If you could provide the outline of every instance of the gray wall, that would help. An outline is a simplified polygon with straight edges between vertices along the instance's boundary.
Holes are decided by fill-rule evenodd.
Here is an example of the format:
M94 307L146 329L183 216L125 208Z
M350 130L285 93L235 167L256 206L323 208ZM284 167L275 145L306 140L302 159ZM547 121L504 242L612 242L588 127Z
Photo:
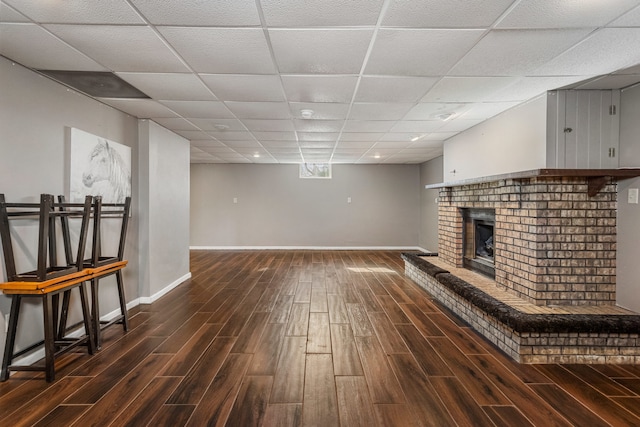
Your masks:
M299 179L298 165L193 164L191 170L191 247L395 247L414 248L418 245L420 205L420 169L418 165L333 165L333 179ZM351 196L351 203L346 202Z
M151 302L189 277L189 176L190 146L189 141L150 121L140 119L140 191L141 199L148 208L140 214L139 257L141 274L140 283L142 302Z
M444 145L444 181L446 182L540 168L544 168L546 163L546 151L547 95L542 95L535 99L506 111L447 140Z
M434 184L443 182L443 157L441 156L430 161L423 163L420 168L420 179L421 183L420 188L421 209L420 218L420 247L431 252L438 252L438 206L436 201L439 191L438 189L424 189L425 185L430 184Z
M639 261L640 245L640 204L627 204L628 188L640 188L640 178L634 179L621 181L618 185L618 224L617 265L617 303L624 307L640 312L640 265ZM621 96L620 139L620 167L640 167L640 85L633 88L623 91Z
M38 201L40 193L68 194L68 165L70 128L76 128L130 146L132 150L132 210L125 253L129 263L124 272L127 300L131 306L175 285L177 278L188 277L189 144L183 139L155 124L147 124L138 129L138 119L69 89L16 64L0 57L0 192L4 193L8 201ZM40 303L30 301L23 305L21 316L32 321L22 321L17 332L16 351L42 339L42 312ZM109 276L101 287L101 314L108 314L118 307L117 295L107 281L115 281ZM0 294L0 353L4 350L5 332L5 316L10 312L10 299ZM70 323L80 320L79 304L74 300ZM32 265L33 253L24 252L19 255L19 262ZM33 232L21 226L18 235L23 240ZM140 246L147 247L146 258L139 258ZM0 280L6 280L4 265L0 265ZM144 143L144 157L140 155L139 140ZM144 238L140 238L143 219L145 221ZM117 245L117 239L104 239ZM145 193L141 192L143 182ZM171 203L178 203L170 209ZM145 130L142 138L138 137Z
M4 192L8 201L38 201L41 193L68 194L68 172L69 128L74 127L132 147L132 163L137 162L137 119L95 101L0 57L0 192ZM16 342L17 350L42 339L41 305L29 301L22 309L21 315L25 319L32 318L33 322L22 322ZM133 300L138 298L138 264L128 243L125 255L131 262L124 271L127 299ZM129 243L137 235L139 206L137 202L137 178L133 176L133 196L132 217L129 230ZM5 315L10 312L10 298L1 295L0 303L0 347L4 348ZM103 299L102 314L108 313L118 306L117 299L114 295ZM74 305L71 322L79 320L79 307ZM6 280L4 265L0 269L0 280ZM24 253L22 257L33 259L33 254Z

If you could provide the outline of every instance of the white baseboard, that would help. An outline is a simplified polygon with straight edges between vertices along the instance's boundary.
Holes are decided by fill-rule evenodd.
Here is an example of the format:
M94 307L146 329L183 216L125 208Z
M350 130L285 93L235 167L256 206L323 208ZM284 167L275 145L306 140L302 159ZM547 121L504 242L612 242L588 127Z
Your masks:
M418 247L396 246L190 246L189 250L226 250L230 251L237 250L390 250L425 251Z
M141 297L127 303L127 311L143 303L146 304L152 303L191 277L191 273L189 272L160 291L150 297ZM12 364L19 365L31 365L43 359L45 356L44 348L42 347L28 354L15 359ZM109 321L120 315L120 309L119 307L114 310L101 316L101 320L105 321ZM70 337L78 337L85 333L83 325L80 325L73 331L66 335ZM13 375L15 372L11 372Z
M191 271L180 278L176 280L161 290L157 292L149 297L139 297L139 304L150 304L154 302L178 286L185 281L191 278Z

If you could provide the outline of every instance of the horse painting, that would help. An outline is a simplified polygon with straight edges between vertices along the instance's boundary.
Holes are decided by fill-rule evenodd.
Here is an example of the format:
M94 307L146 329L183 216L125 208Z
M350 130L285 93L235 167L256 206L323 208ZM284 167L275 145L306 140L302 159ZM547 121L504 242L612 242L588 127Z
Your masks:
M123 203L126 197L131 195L131 177L129 168L118 152L104 139L99 139L99 141L94 147L89 156L88 163L82 174L82 183L90 190L90 194L96 196L101 195L106 203Z

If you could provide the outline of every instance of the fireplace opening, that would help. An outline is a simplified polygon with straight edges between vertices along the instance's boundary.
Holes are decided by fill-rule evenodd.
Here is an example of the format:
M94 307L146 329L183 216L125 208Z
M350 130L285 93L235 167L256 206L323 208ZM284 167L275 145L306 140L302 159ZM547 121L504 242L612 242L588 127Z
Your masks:
M463 265L467 268L495 279L494 256L494 239L495 217L495 210L489 209L463 209L464 228L463 231L463 248L464 252L463 261Z

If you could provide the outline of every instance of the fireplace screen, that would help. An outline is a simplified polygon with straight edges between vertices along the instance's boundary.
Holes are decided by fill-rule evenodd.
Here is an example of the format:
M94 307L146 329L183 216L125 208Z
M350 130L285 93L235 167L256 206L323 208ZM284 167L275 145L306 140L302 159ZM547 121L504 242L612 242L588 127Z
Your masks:
M491 277L495 277L494 261L494 241L495 211L488 209L463 209L464 227L464 234L463 238L464 246L464 252L463 263L465 267Z

